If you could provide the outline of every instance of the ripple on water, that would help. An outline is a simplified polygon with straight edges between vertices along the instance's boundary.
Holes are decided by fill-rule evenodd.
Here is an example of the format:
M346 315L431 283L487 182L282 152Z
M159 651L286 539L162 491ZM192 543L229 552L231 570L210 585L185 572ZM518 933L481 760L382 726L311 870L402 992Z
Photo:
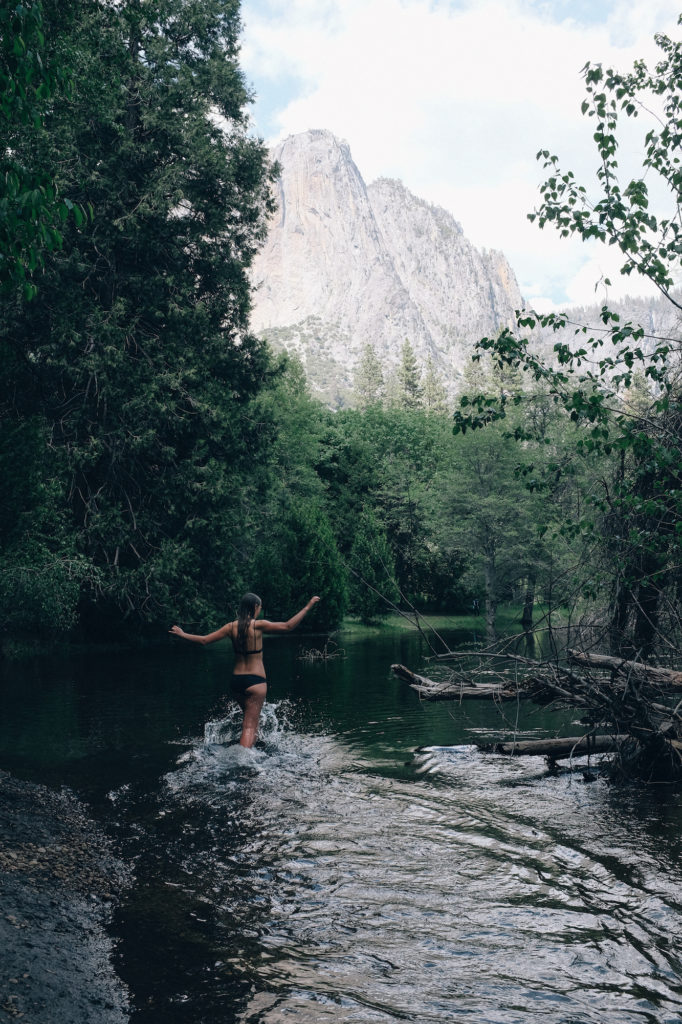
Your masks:
M241 716L236 710L206 725L204 738L191 744L165 779L162 813L183 814L186 840L179 855L194 892L210 903L216 922L216 946L224 979L244 978L251 993L239 1018L244 1021L444 1021L464 1015L478 1022L560 1024L666 1022L679 1019L682 968L671 936L680 931L679 870L668 862L663 881L658 852L646 834L635 857L626 819L617 813L602 782L587 786L567 776L547 776L534 761L508 761L467 747L426 749L416 756L412 778L397 779L355 769L348 749L334 735L306 735L290 725L296 710L283 702L266 706L259 747L249 752L238 746Z

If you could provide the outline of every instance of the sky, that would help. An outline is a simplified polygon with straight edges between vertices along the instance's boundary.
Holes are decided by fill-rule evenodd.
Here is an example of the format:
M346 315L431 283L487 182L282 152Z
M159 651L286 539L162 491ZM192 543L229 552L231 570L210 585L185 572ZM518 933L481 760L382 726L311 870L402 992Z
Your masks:
M477 247L502 250L513 268L527 304L541 310L604 300L604 277L610 278L609 299L654 291L644 279L620 277L616 250L560 237L550 226L541 230L526 217L539 204L543 170L535 155L541 148L559 156L562 170L572 169L593 195L598 161L592 135L594 122L579 111L585 93L581 70L587 61L627 71L638 58L654 66L661 53L653 39L658 32L680 39L681 0L242 0L242 68L256 98L252 108L253 131L270 145L289 135L313 128L325 128L348 142L354 160L367 183L381 176L399 178L415 194L450 211ZM650 125L639 117L623 133L620 160L623 176L640 175L643 138ZM661 192L659 214L669 205Z

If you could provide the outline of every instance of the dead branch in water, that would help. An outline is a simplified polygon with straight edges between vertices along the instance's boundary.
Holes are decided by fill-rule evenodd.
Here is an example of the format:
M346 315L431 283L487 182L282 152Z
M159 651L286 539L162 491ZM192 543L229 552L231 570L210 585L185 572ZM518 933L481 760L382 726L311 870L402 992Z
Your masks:
M559 760L599 753L608 753L616 751L620 745L629 740L626 734L614 736L588 734L580 737L552 738L537 740L525 740L503 741L483 746L482 749L513 756L545 756L552 760Z
M611 656L573 650L567 650L568 661L578 665L604 669L622 676L636 675L670 689L682 689L682 672L672 670L639 662Z
M423 699L432 700L493 699L505 700L514 699L518 696L516 689L495 684L476 683L472 682L466 684L463 679L456 681L450 680L439 682L417 674L400 664L391 665L394 674L405 681L416 690Z
M676 704L672 696L682 688L682 672L593 652L567 651L564 662L555 659L539 660L502 651L452 652L447 661L455 664L448 679L437 681L416 674L403 666L392 665L393 672L408 683L426 700L492 699L496 701L527 699L539 704L579 710L588 731L585 736L562 740L519 741L499 743L487 748L510 754L535 753L554 757L593 753L614 752L616 764L623 773L658 782L682 781L682 701ZM557 755L552 752L566 749L574 752Z

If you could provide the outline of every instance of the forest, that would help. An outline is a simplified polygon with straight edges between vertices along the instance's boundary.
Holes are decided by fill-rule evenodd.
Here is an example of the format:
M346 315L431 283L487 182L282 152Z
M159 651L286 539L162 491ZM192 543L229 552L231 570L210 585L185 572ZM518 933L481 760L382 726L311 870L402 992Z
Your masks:
M155 636L172 621L207 629L230 618L244 589L262 593L266 616L277 619L313 591L323 596L311 628L332 631L348 614L373 623L392 610L464 614L479 606L488 640L496 639L499 604L513 601L526 632L534 625L589 633L611 654L679 663L682 534L681 423L678 338L655 338L604 306L599 333L559 315L519 311L517 328L480 341L455 406L432 365L420 367L406 338L396 373L378 363L369 338L355 375L355 406L333 412L311 397L301 365L249 333L249 265L265 233L276 175L264 147L248 130L249 93L239 66L238 0L121 0L45 0L2 7L0 69L4 134L0 202L0 466L4 483L0 507L2 642L6 655L21 644L49 646L57 641L132 642ZM537 154L548 176L534 217L541 226L619 246L625 274L644 274L676 308L682 238L679 219L680 45L660 37L661 62L653 72L640 63L627 75L587 65L583 112L593 120L598 167L595 197L545 150ZM643 176L624 185L617 178L618 118L636 119L653 93L658 119L646 136ZM645 175L657 175L667 189L671 212L658 220L650 210ZM536 355L536 330L559 332L550 359Z

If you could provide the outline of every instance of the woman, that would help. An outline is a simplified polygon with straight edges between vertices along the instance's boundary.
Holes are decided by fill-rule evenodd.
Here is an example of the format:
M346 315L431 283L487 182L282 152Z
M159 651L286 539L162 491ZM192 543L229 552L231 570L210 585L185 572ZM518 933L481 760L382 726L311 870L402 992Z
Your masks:
M244 713L240 745L252 748L256 739L261 709L266 696L267 684L262 654L263 646L263 633L287 632L295 628L315 604L320 600L319 596L313 596L304 607L286 622L274 622L258 619L262 606L260 598L251 592L243 596L239 607L237 619L206 635L190 635L176 625L172 626L171 633L184 639L203 644L210 644L227 637L231 639L236 657L231 684L232 693Z

